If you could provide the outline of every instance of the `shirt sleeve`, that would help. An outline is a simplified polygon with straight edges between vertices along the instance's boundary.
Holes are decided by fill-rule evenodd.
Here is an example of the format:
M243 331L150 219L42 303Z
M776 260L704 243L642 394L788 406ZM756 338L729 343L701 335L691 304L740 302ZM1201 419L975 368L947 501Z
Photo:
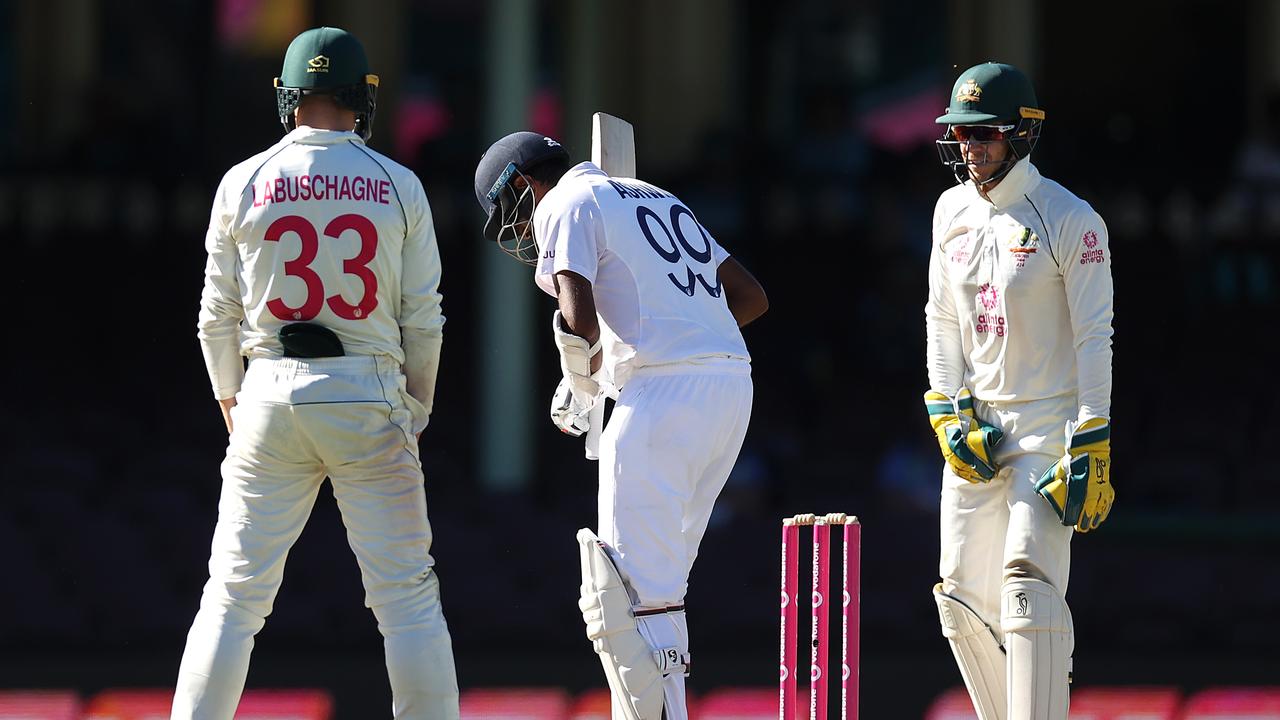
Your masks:
M716 268L720 265L732 255L722 246L708 233L707 238L711 246L712 258L712 263Z
M566 203L550 202L535 210L534 225L541 253L537 268L538 278L547 278L565 270L579 274L589 282L595 283L600 253L605 247L604 223L599 206L588 192L583 194Z
M244 317L239 275L238 251L232 231L237 198L228 197L230 176L224 178L215 195L205 242L207 257L204 282L197 325L197 333L215 398L224 399L233 397L239 391L244 375L244 367L240 352L240 324Z
M408 393L422 405L421 410L415 408L414 432L421 432L426 426L432 409L443 336L442 295L439 290L442 267L430 206L420 181L414 176L408 184L406 209L407 232L402 251L402 272L399 325L405 360L402 367Z
M935 210L932 232L933 239L928 276L929 291L925 308L926 342L926 360L930 388L953 397L963 384L965 363L958 316L951 290L946 265L945 234L948 230L941 222L941 201Z
M1060 271L1062 275L1073 334L1078 376L1079 422L1095 417L1109 418L1112 384L1113 286L1108 231L1100 216L1090 208L1085 206L1067 218L1061 236Z
M437 238L434 228L432 211L420 181L414 176L405 188L407 233L402 250L402 271L399 327L423 331L426 336L441 337L445 319L442 313L442 296L439 290L442 268Z

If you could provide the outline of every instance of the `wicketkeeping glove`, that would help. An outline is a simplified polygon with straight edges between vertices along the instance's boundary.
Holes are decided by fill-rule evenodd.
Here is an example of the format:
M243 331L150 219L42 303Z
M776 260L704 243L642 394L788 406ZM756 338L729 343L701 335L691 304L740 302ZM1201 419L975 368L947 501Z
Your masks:
M974 401L967 388L961 388L954 398L933 390L926 392L924 398L930 422L936 434L944 459L957 475L973 483L986 483L995 476L997 469L992 458L994 450L1003 439L1003 431L996 427L977 418L974 411Z
M1102 418L1093 418L1082 423L1068 422L1066 429L1067 450L1063 457L1046 471L1036 484L1036 489L1047 500L1066 526L1074 526L1078 532L1086 532L1099 526L1106 519L1114 500L1114 490L1110 482L1110 435L1109 420Z

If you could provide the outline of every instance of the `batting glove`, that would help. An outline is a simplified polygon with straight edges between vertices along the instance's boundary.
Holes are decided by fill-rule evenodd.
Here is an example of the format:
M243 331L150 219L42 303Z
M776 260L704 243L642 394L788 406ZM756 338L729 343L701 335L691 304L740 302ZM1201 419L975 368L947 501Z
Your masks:
M1068 422L1066 429L1067 450L1063 457L1046 471L1036 484L1036 490L1048 501L1065 526L1074 526L1078 532L1087 532L1100 526L1109 513L1114 500L1114 490L1110 482L1110 434L1109 421L1104 418L1092 418L1082 423Z
M992 458L994 450L1003 439L1003 430L976 418L973 399L967 388L961 388L954 398L933 390L926 392L924 398L930 422L936 434L939 445L945 460L957 475L973 483L987 483L995 476L997 469Z
M569 378L562 378L559 383L553 395L550 408L550 416L554 425L563 432L574 437L578 437L590 430L590 422L588 417L591 407L583 404L574 391Z

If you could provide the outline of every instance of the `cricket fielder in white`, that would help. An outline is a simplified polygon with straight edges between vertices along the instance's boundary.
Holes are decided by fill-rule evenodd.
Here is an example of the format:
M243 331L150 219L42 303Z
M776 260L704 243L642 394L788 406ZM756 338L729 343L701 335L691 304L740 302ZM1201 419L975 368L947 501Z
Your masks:
M281 584L286 556L305 525L322 482L329 476L360 569L367 599L383 636L395 719L458 718L458 691L450 638L441 610L417 439L429 421L442 337L439 254L427 199L415 174L365 146L375 111L376 76L370 75L363 47L355 37L337 28L317 28L300 34L289 46L276 86L279 113L288 132L276 145L229 170L217 190L206 241L208 256L198 327L214 395L221 405L230 439L222 469L223 485L206 584L180 666L172 713L173 719L232 719L245 683L254 637L263 626Z
M981 720L1066 720L1074 631L1066 599L1071 533L1093 530L1107 518L1114 495L1110 482L1109 441L1113 288L1106 226L1089 205L1039 173L1029 158L1045 118L1028 77L1012 66L986 62L963 72L955 84L947 112L936 121L948 127L938 145L943 162L954 171L959 184L941 195L934 213L926 322L929 389L924 399L945 460L942 482L940 583L934 588L941 624Z
M559 300L551 323L564 377L551 402L552 421L564 431L577 436L589 430L588 412L607 393L616 393L616 405L599 442L598 537L585 529L578 534L584 577L580 607L612 690L615 720L687 719L683 681L689 670L689 638L683 602L690 572L714 504L736 460L747 429L753 394L748 353L739 329L767 310L765 292L750 274L719 245L684 204L671 193L636 179L610 177L591 162L572 165L560 143L539 134L521 131L495 142L480 161L475 178L477 197L488 218L484 235L535 269L535 284Z

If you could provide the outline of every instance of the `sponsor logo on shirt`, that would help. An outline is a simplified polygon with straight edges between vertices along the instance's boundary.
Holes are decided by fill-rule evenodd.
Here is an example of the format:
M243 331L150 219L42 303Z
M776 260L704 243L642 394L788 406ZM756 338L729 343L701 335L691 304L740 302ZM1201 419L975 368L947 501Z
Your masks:
M1004 337L1006 333L1006 321L1003 315L996 312L1000 304L999 290L990 283L985 283L979 288L976 298L979 305L987 312L980 312L977 316L975 326L975 332L979 334L993 333L998 337Z
M1082 241L1086 248L1081 254L1079 263L1082 265L1095 264L1093 263L1102 264L1105 260L1105 254L1103 249L1097 247L1099 241L1095 230L1087 230L1082 237Z
M946 235L942 244L944 250L955 241L954 248L948 257L950 262L954 264L964 264L968 262L974 238L969 234L969 228L961 226L950 230Z
M984 283L979 289L977 296L979 303L987 310L993 310L999 305L999 293L997 289L989 283Z

